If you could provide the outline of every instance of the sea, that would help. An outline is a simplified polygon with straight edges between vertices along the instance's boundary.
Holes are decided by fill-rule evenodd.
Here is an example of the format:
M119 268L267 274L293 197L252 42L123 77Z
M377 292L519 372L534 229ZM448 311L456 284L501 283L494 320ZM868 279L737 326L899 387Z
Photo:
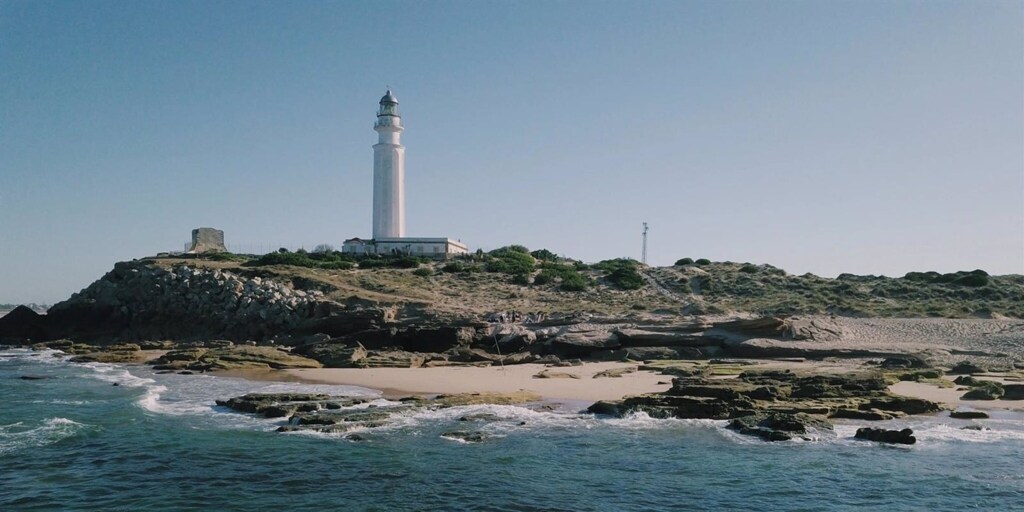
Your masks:
M480 405L405 413L390 425L359 432L362 442L335 435L274 432L285 420L262 419L216 406L214 401L253 392L320 392L373 399L357 407L392 405L378 391L356 387L263 382L208 375L157 374L145 366L71 362L60 352L0 349L0 511L299 510L387 511L406 510L540 511L715 510L788 511L917 510L1024 510L1024 414L997 411L990 420L956 420L940 415L872 424L889 428L913 428L919 441L914 446L892 446L853 439L858 422L842 423L810 440L768 443L727 430L723 421L653 419L641 414L619 419L581 413L586 403L559 403L554 407ZM470 429L485 432L485 442L469 443L442 436L446 431ZM498 421L468 424L458 419L476 413L493 413ZM982 424L984 431L962 428Z

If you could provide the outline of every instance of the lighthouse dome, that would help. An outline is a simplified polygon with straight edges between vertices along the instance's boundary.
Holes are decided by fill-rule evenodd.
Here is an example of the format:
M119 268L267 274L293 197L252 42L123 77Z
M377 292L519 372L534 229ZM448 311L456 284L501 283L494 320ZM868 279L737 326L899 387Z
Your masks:
M380 101L381 104L388 103L398 104L397 98L393 94L389 88L385 94Z

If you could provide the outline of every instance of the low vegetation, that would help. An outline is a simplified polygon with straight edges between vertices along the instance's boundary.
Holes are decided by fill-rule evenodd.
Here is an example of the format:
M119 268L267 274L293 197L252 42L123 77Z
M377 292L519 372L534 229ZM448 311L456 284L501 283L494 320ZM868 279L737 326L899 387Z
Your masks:
M959 317L1000 315L1019 318L1024 317L1024 275L991 276L980 270L942 274L935 272L912 272L900 278L843 274L834 279L808 274L794 276L774 266L720 262L699 265L695 261L693 265L661 269L655 272L658 278L673 291L698 297L713 311L742 311L763 314L834 314L854 316Z
M745 312L764 315L817 314L890 317L1001 317L1024 318L1024 275L992 276L981 270L948 273L911 272L901 277L842 275L831 279L810 274L792 275L774 266L680 258L672 267L646 267L635 260L623 258L600 261L589 265L558 255L548 249L532 250L520 245L510 245L486 253L482 251L447 261L428 260L407 256L376 256L354 257L323 246L311 252L283 250L257 257L222 253L173 258L212 264L221 268L254 267L265 273L270 266L287 266L311 270L300 274L302 279L325 279L332 283L320 289L339 289L339 299L363 295L373 300L398 300L441 301L453 308L476 308L493 311L510 309L558 311L591 311L612 314L646 311L701 313ZM350 270L354 272L317 274L318 270ZM289 273L280 268L272 272Z

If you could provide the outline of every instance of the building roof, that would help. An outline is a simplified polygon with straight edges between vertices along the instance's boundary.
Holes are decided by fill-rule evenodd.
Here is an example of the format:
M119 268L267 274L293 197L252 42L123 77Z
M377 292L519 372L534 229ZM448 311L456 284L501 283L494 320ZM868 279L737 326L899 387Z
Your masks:
M381 104L388 103L398 104L398 101L389 88L384 95L380 101Z

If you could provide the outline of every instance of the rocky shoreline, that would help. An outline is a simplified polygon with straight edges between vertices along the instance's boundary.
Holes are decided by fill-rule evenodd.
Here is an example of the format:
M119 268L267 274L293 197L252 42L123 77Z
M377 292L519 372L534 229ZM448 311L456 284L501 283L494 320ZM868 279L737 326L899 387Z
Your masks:
M539 364L549 367L534 378L578 377L554 369L596 361L635 362L636 369L619 368L594 377L618 378L633 371L652 371L673 377L669 391L594 403L590 412L620 416L641 412L657 418L698 418L730 420L730 428L768 440L788 440L831 425L832 418L877 421L940 411L939 403L894 395L887 386L901 380L963 386L965 400L1024 400L1024 352L1024 321L1008 320L869 319L817 316L690 315L681 310L610 315L592 312L567 313L506 311L477 312L440 309L428 301L371 301L355 295L342 299L337 290L309 275L291 274L287 280L267 269L225 268L136 261L117 264L107 275L42 315L22 306L0 319L0 343L55 349L74 355L73 362L148 363L157 371L188 373L233 370L314 368L415 368ZM264 397L260 400L277 400L271 410L295 418L295 428L377 423L379 414L349 417L337 412L321 417L321 412L347 407L322 396L291 400ZM726 376L715 373L725 364L748 360L843 361L861 366L855 371L840 373L744 369ZM418 399L417 407L440 407L444 399ZM865 438L908 440L907 436L864 433ZM1002 379L987 378L985 370L1003 371ZM267 409L241 400L241 408ZM942 377L947 373L963 375L954 382ZM965 355L981 364L963 362Z

